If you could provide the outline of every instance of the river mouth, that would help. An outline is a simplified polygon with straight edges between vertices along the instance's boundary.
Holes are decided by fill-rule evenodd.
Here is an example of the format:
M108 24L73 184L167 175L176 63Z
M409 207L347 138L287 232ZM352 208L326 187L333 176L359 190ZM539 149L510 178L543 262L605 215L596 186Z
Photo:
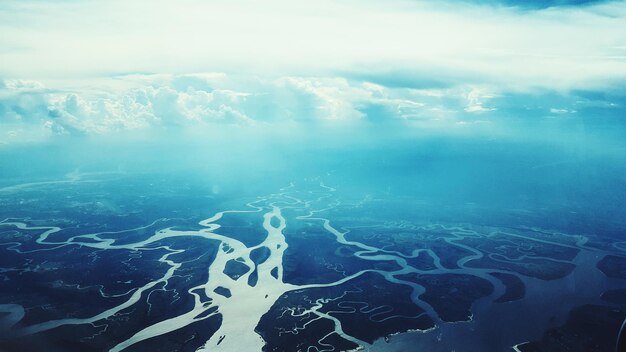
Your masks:
M626 313L625 241L620 236L625 225L614 215L622 198L609 196L603 186L611 177L581 183L558 163L559 175L546 178L546 167L530 168L532 158L518 149L515 159L506 154L466 160L452 155L414 167L407 163L422 151L396 152L382 159L355 152L350 163L330 162L335 157L328 153L305 161L290 159L293 171L277 170L262 180L251 173L233 179L234 171L224 170L224 176L194 170L187 175L177 171L73 173L71 178L40 178L0 189L1 210L0 241L0 348L9 351L45 349L67 351L295 351L299 350L446 351L554 350L555 343L610 350ZM566 195L548 188L557 181L570 181ZM525 176L496 175L497 170L530 170Z

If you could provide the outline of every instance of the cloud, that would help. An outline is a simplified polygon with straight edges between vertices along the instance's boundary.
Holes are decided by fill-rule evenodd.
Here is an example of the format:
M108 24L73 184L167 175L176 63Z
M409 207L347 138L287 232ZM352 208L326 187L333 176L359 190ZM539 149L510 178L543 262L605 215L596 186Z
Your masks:
M626 97L620 88L609 92L585 90L564 93L557 90L534 90L530 92L504 89L496 85L460 85L442 88L410 88L342 77L306 76L290 76L268 77L240 75L232 76L222 73L175 75L158 74L154 75L138 74L84 81L59 82L53 87L34 81L0 80L0 142L12 144L20 141L33 142L71 136L111 135L129 133L139 134L166 131L173 135L180 131L191 130L200 131L211 130L218 131L227 126L254 130L296 128L329 128L348 131L352 128L368 126L381 133L394 130L399 133L424 131L452 133L490 125L491 131L512 131L517 134L529 127L543 126L543 119L566 114L576 120L570 123L585 124L587 132L597 126L604 126L619 131L626 123L622 118L626 109Z
M573 110L564 109L556 108L550 108L550 113L555 114L561 114L574 113L577 111Z
M0 127L6 130L12 129L31 130L37 135L95 135L160 128L171 130L223 125L240 126L268 125L277 126L293 123L308 125L318 125L326 123L358 123L380 120L388 121L418 118L425 106L424 100L433 99L413 90L390 88L363 81L349 81L344 78L326 77L297 77L293 76L269 78L242 76L229 77L223 74L162 75L134 75L117 77L112 83L108 78L91 82L89 86L79 86L72 89L65 83L61 87L46 87L39 82L29 81L4 80L0 89ZM386 114L377 116L373 107L385 110ZM17 132L4 137L15 140Z
M613 1L611 0L499 0L475 1L467 0L467 2L479 4L483 5L487 4L492 5L500 5L516 7L526 9L544 9L552 7L559 7L568 6L572 7L577 6L587 6L594 5L599 3Z
M576 1L525 2L541 10L520 11L514 6L486 6L471 2L444 1L434 2L395 0L383 2L349 0L340 2L325 0L295 4L287 0L251 1L214 1L186 0L178 2L144 0L95 2L64 1L60 3L9 0L0 4L0 47L13 49L0 52L0 76L49 80L61 78L108 77L124 72L187 73L213 71L249 75L261 73L276 76L336 76L350 78L338 72L350 72L354 75L380 77L406 87L423 88L440 88L465 84L494 84L522 89L602 89L625 81L626 73L626 2L589 2L585 7L552 5L572 4ZM519 5L523 2L503 0L505 4ZM193 87L210 91L208 87Z
M493 96L482 91L482 90L474 88L467 95L467 100L468 104L464 110L471 113L492 111L497 110L494 108L487 108L483 106L485 100L493 98Z

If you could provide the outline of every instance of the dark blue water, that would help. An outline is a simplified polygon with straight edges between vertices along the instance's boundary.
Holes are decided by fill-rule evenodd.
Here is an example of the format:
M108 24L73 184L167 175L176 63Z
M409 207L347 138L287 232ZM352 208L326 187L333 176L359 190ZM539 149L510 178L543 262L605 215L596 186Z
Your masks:
M287 149L284 144L247 151L230 160L227 150L202 152L211 146L164 148L143 145L123 153L122 147L99 148L88 144L81 151L62 145L1 151L0 199L0 297L0 350L93 351L113 350L129 340L128 351L195 351L215 337L215 350L232 348L236 334L220 327L239 313L255 322L248 333L264 340L266 351L317 351L348 350L361 346L370 351L506 351L516 346L521 351L609 351L626 314L626 243L625 236L626 164L614 153L561 145L493 140L431 138L407 139L376 145L360 144ZM221 227L210 230L199 222L225 210L238 210L213 221ZM284 220L283 240L265 242ZM211 274L224 256L234 255L219 272ZM268 309L252 314L255 303Z

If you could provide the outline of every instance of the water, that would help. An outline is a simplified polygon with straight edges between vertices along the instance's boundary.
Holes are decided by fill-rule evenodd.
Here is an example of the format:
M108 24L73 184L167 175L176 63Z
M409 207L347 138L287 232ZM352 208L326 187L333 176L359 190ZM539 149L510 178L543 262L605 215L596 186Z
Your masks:
M626 312L626 302L601 299L607 290L626 290L623 201L626 197L624 166L610 155L591 156L581 151L499 141L444 139L401 139L375 148L360 144L312 147L272 145L242 151L231 161L224 152L190 153L216 147L206 144L173 148L150 146L125 154L113 147L112 158L99 162L97 143L79 151L60 145L24 154L5 149L2 161L4 176L0 190L0 312L2 350L93 351L322 351L362 349L370 351L465 351L550 350L556 335L564 346L600 351L611 346Z

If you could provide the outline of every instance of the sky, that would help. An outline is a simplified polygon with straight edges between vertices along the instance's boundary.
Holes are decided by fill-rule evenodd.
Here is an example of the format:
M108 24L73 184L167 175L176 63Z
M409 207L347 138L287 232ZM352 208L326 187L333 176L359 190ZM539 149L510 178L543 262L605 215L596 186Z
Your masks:
M7 0L0 3L0 146L40 143L74 136L139 135L156 130L163 132L252 126L255 130L282 128L292 131L297 128L353 129L357 126L375 126L378 130L424 133L482 133L515 136L522 126L527 139L543 134L549 138L564 131L599 130L598 138L621 137L626 99L626 1L423 1L321 0L312 2L221 0L144 1Z

